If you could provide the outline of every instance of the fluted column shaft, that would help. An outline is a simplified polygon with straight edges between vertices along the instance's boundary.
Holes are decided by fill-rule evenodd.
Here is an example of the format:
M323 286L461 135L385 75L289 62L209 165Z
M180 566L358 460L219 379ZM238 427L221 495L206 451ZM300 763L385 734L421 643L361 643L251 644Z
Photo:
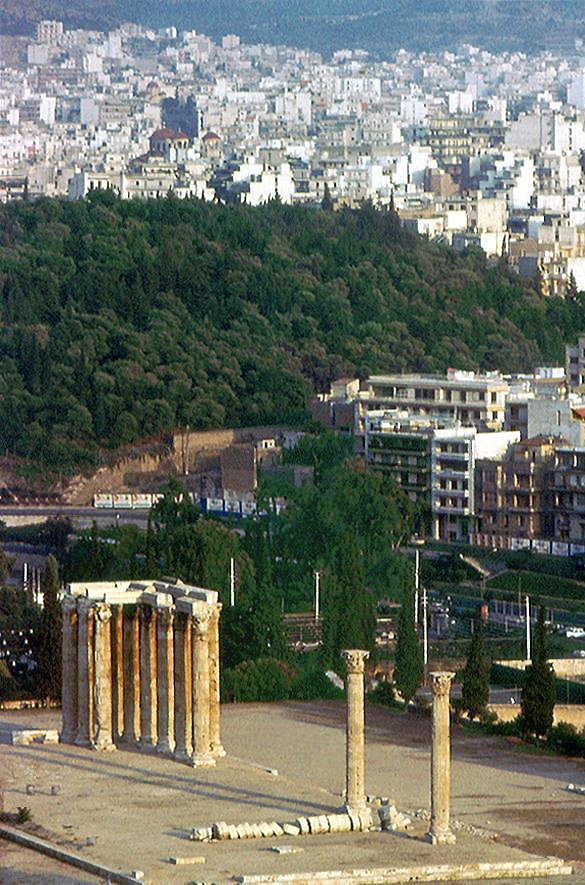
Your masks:
M156 645L156 610L144 604L140 609L140 709L141 745L148 748L154 747L156 743L157 721L157 668Z
M346 700L346 809L353 813L358 813L366 808L365 778L365 736L364 713L364 669L365 661L369 655L369 651L352 649L342 651L347 667Z
M95 749L100 750L111 750L115 749L112 739L112 695L111 662L111 610L108 604L98 604L94 610L95 639L94 646L94 693L96 733L95 738Z
M73 743L77 737L78 729L78 628L77 597L65 596L62 605L62 659L63 663L62 676L62 728L60 736L61 743Z
M219 623L222 604L213 605L209 633L209 682L210 704L209 720L210 736L210 751L212 756L216 758L225 756L225 750L221 742L220 727L220 673L219 650Z
M430 677L433 696L432 719L431 780L431 822L428 836L432 844L450 844L455 842L455 837L450 828L450 729L449 698L451 681L455 674L451 672L431 672Z
M123 742L128 743L137 743L140 733L140 679L139 656L139 631L140 627L137 607L129 607L124 613L123 632L123 662L124 682L123 697L124 721Z
M175 627L175 736L176 740L175 751L175 756L182 761L191 761L193 749L192 740L192 685L191 616L182 612L176 614Z
M79 601L78 612L78 731L75 743L80 746L91 746L93 741L93 702L94 658L93 642L94 638L94 622L91 604L87 600L83 599Z
M161 753L171 753L175 748L174 725L174 658L173 635L173 611L169 608L159 608L157 614L157 689L158 693L157 716L157 751Z
M118 741L123 738L124 724L124 678L123 663L124 659L123 648L123 605L112 605L111 638L112 693L112 726L113 740Z
M209 631L211 620L211 613L208 608L205 612L193 614L193 760L193 764L198 767L210 767L215 765L215 760L210 751L210 724L209 720L210 706L209 661Z

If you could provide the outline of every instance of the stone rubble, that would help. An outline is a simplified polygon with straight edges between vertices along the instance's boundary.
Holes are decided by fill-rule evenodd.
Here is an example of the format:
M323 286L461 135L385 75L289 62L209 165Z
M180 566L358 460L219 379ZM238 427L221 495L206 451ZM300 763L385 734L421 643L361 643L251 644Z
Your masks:
M347 813L336 813L300 818L292 822L262 822L258 824L242 823L235 825L228 825L225 821L216 822L210 827L191 828L190 840L201 842L239 840L254 838L278 838L284 836L293 836L348 832L362 832L379 829L377 816L369 808L359 814ZM401 815L394 809L392 820L397 823L396 827L387 826L398 830L398 822L410 821L405 815ZM390 812L384 812L387 816Z

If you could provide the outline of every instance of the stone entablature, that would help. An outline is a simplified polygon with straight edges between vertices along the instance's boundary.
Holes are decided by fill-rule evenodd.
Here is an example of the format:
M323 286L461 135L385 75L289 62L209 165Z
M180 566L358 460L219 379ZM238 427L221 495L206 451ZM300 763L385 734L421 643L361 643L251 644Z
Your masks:
M69 584L62 601L63 631L62 741L100 750L112 750L125 745L172 755L195 766L213 766L217 757L225 755L220 737L219 682L219 620L221 608L217 592L184 584L180 581L122 581Z

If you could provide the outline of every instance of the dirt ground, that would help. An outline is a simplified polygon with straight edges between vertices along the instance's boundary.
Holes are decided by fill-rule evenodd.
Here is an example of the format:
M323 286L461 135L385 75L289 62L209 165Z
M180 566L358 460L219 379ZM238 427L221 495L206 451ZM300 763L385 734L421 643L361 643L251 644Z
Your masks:
M425 825L417 822L412 836L381 833L308 837L291 841L304 849L299 855L277 856L267 840L199 845L187 839L190 828L223 820L229 823L294 820L300 814L321 814L340 808L345 766L344 706L339 703L293 703L233 705L222 708L223 740L229 755L212 770L194 770L167 759L128 750L102 754L66 745L0 746L0 768L6 812L27 804L36 822L79 853L124 871L143 869L150 883L227 882L240 873L258 873L522 859L525 852L542 856L554 855L576 863L572 882L585 882L585 797L565 790L569 782L585 786L585 762L528 753L507 739L478 737L455 729L453 736L452 817L494 833L491 842L461 833L456 846L432 847L423 841ZM430 719L369 707L366 716L367 793L392 797L400 809L429 808L430 781ZM92 878L0 841L0 883L91 882ZM0 731L12 727L59 727L59 711L24 711L16 713L0 712ZM167 863L169 856L204 855L205 865L176 868ZM34 795L26 795L27 783L36 786ZM60 786L59 795L51 796L51 785Z

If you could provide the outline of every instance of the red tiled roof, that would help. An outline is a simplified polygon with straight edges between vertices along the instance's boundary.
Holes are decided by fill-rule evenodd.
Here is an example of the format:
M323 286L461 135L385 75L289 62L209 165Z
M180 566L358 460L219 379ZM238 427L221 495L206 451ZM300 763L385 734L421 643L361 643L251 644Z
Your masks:
M185 133L181 132L177 132L168 128L162 128L155 131L150 137L151 140L157 140L166 139L171 140L184 139L188 139L188 137Z

